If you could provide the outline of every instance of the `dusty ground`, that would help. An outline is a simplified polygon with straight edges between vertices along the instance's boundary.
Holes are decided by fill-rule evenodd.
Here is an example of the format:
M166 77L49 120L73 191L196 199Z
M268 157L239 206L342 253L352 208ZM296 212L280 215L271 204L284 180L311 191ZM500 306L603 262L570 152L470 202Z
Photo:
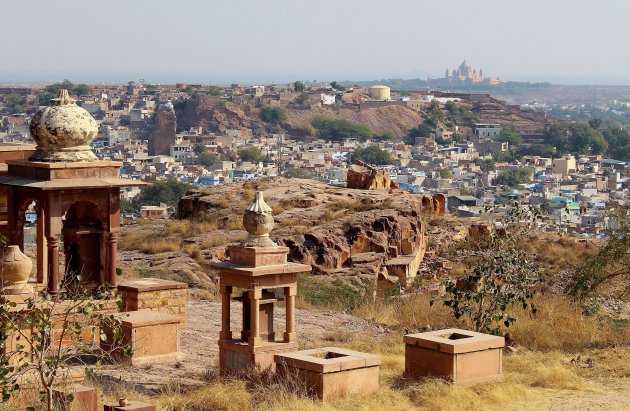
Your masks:
M155 392L164 384L175 384L183 386L202 385L209 375L215 375L218 369L218 341L221 319L221 303L205 301L189 300L187 304L187 325L181 336L182 351L186 354L185 359L179 363L170 365L158 364L140 367L116 366L106 366L98 372L105 381L124 381L133 383L138 391L150 393ZM344 332L357 333L368 333L375 336L384 335L385 330L380 326L347 314L330 311L316 311L296 310L296 321L298 325L300 347L306 349L323 340L335 330L342 328ZM240 318L241 320L240 304L234 303L232 307L232 333L238 335L241 329ZM274 319L276 333L284 331L285 312L283 308L276 308Z
M137 391L150 395L160 394L164 386L171 387L202 386L218 373L218 348L217 341L220 328L220 303L206 301L190 300L187 305L187 327L182 333L182 349L186 356L184 360L176 364L159 364L134 368L120 365L103 367L98 373L105 384L122 381L133 384ZM333 311L321 311L297 310L297 318L301 348L305 349L324 344L328 338L333 339L338 331L346 333L361 333L379 338L385 336L388 331L378 325L351 315ZM547 411L588 410L627 410L630 403L630 392L621 391L617 393L597 393L571 398L570 394L564 393L548 399L542 406L538 400L530 404L514 409L535 409ZM240 332L240 317L239 306L232 304L232 329L235 334ZM284 308L277 308L275 317L276 331L281 332L284 328Z
M604 411L624 411L630 409L630 392L625 392L627 393L609 395L611 394L591 396L574 400L568 400L564 399L540 406L539 410L544 411L568 411L573 410Z

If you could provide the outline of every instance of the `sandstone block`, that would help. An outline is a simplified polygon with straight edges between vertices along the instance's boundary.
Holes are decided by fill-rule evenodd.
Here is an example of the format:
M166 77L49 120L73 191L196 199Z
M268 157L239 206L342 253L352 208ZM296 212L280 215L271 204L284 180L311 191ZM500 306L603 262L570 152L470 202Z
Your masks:
M98 403L96 389L76 384L68 387L57 387L53 388L53 399L54 409L60 411L68 411L72 410L83 411L97 411ZM73 396L73 401L66 401L69 395Z
M483 382L502 381L502 349L505 345L504 338L460 329L446 329L437 331L408 335L404 336L405 348L405 373L412 377L440 377L457 384L470 385Z
M306 350L291 353L279 354L274 357L278 373L288 378L294 378L308 390L309 394L325 401L340 397L377 392L380 386L379 381L381 358L375 355L334 347L326 347L318 349Z

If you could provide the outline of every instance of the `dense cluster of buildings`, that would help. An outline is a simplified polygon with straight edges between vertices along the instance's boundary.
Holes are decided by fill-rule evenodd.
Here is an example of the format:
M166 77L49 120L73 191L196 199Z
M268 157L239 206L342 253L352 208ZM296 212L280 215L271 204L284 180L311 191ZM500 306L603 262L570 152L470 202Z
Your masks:
M92 147L99 158L123 162L120 176L149 182L171 178L200 186L216 186L235 181L289 173L319 179L333 185L344 185L354 149L375 145L391 153L392 162L384 168L400 187L412 193L443 193L448 197L448 210L461 216L477 216L491 204L495 213L504 213L519 204L532 204L547 211L544 224L554 230L561 230L585 236L600 235L608 223L604 215L607 204L626 195L624 175L629 164L596 156L574 157L567 155L551 158L527 156L520 161L501 161L512 147L506 141L499 141L503 126L496 123L476 123L471 127L446 127L439 124L433 133L415 139L412 144L394 141L362 141L352 138L337 142L295 136L278 130L272 131L255 122L250 128L221 125L212 131L201 125L180 130L175 105L197 94L199 99L230 101L238 105L260 101L271 106L294 99L297 94L292 86L234 86L221 89L182 84L170 86L129 85L92 87L91 96L79 97L79 103L99 121L99 134ZM338 92L329 87L309 87L308 97L313 104L342 104L362 106L368 104L416 104L420 111L437 99L441 104L467 97L450 93L426 93L404 98L384 87ZM29 143L28 125L29 114L2 115L0 138L5 143ZM516 169L527 170L528 181L521 180L509 187L495 184L501 174ZM141 214L148 218L165 215L165 208L150 203ZM256 162L244 161L239 151L255 146L261 154ZM37 105L37 90L22 91L25 101ZM131 186L122 193L128 200L139 193L139 188ZM459 75L470 75L467 70L458 70Z

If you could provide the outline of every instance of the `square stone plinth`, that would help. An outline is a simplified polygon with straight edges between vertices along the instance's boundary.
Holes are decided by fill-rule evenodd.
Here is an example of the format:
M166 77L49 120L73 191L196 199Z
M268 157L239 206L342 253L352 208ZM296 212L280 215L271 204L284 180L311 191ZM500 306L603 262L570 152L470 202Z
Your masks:
M180 319L176 316L148 310L141 310L117 314L122 322L122 343L123 347L131 346L132 353L130 357L123 356L120 350L115 350L114 356L118 361L129 362L133 365L138 365L159 362L177 361L182 359L184 354L180 352ZM104 349L110 350L113 342L111 332L106 332L108 338L106 342L102 344Z
M303 384L310 394L325 401L338 397L343 397L348 395L367 394L378 392L381 360L380 356L334 347L325 347L317 349L306 350L276 355L275 360L277 372L289 378L296 378L300 384Z
M502 350L505 344L504 338L491 335L458 329L446 329L437 331L406 335L404 339L405 345L405 374L412 377L439 377L454 383L464 385L472 385L478 383L502 381Z
M180 320L182 329L186 326L186 312L187 292L188 286L186 283L169 280L154 278L141 278L139 279L124 279L117 287L121 297L122 307L122 311L133 311L145 309L173 315L177 316Z
M90 387L87 387L77 384L66 387L57 387L53 388L53 401L55 410L64 411L78 410L79 411L97 411L98 407L97 393L95 389ZM69 395L73 396L72 401L66 401Z
M287 256L289 249L281 246L275 247L253 247L231 246L228 249L231 263L248 267L257 267L277 265L281 265L287 263Z
M252 346L245 342L238 340L219 340L219 362L221 375L231 375L248 372L253 369L264 370L270 369L275 370L274 355L297 351L298 347L298 342L265 342L260 345Z
M114 405L104 405L104 411L156 411L156 406L151 404L139 402L140 401L128 401L128 404L126 406Z

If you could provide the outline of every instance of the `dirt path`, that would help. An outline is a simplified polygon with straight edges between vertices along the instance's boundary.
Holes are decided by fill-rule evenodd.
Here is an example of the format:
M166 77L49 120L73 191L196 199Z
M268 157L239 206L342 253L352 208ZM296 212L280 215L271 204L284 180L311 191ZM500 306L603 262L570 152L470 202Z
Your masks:
M630 392L624 392L626 393L591 396L569 401L564 401L551 404L546 404L540 407L539 410L544 411L571 411L575 410L602 411L624 411L630 409Z
M157 364L137 367L131 367L119 365L104 367L99 373L105 381L121 381L133 382L138 390L148 392L155 391L163 384L194 385L203 384L207 377L216 373L218 365L218 339L221 321L221 304L205 301L189 300L187 304L187 325L181 336L182 351L186 354L185 359L176 365ZM314 343L320 343L327 333L338 331L369 333L374 336L385 333L381 327L350 315L337 312L296 310L297 329L301 348L309 348ZM241 329L241 320L240 305L232 304L232 332L237 336ZM276 334L284 332L285 312L283 308L276 308L274 318Z

